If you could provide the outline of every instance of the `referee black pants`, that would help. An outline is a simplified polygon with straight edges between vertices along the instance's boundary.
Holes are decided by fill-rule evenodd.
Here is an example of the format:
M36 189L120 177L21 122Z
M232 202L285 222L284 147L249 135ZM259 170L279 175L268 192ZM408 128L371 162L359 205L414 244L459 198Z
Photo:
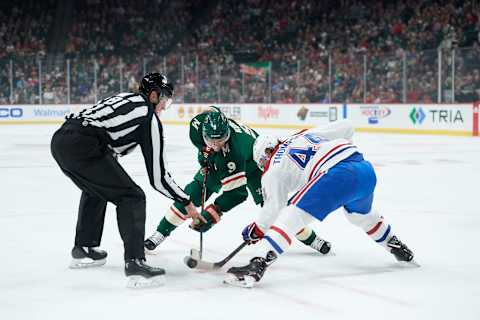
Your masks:
M146 201L144 192L129 176L107 149L106 133L103 129L83 126L74 120L67 120L53 136L51 143L51 151L54 158L62 170L82 191L79 206L75 240L75 245L87 247L95 247L100 245L103 229L107 201L116 205L117 221L121 237L124 243L124 256L125 260L132 258L144 258L144 251L143 244L145 232Z

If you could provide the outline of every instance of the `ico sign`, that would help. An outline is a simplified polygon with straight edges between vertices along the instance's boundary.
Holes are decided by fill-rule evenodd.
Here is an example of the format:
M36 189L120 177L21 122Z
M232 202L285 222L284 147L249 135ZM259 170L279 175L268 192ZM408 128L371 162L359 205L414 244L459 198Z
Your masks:
M23 109L18 107L8 108L3 107L1 108L0 109L0 118L21 118L23 115Z

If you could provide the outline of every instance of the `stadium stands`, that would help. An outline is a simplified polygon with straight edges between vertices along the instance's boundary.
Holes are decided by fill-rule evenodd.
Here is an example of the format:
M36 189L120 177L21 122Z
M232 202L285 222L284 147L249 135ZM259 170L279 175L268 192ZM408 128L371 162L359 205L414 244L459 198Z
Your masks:
M0 46L6 49L0 52L0 103L88 103L117 91L136 89L136 81L144 71L154 70L166 72L176 85L177 101L194 102L269 102L285 103L298 102L466 102L480 99L480 8L477 1L386 1L325 1L251 0L240 2L231 0L219 1L142 1L98 0L75 1L70 12L54 0L36 2L15 0L3 5L0 14ZM53 38L54 20L62 11L67 18L62 39ZM56 53L53 39L64 44Z

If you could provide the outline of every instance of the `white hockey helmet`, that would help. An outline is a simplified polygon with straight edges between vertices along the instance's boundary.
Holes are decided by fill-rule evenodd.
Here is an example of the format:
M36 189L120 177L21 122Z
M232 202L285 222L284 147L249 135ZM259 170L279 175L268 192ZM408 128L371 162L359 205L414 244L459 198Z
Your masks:
M276 136L261 135L256 138L253 147L253 158L259 168L263 171L266 164L270 157L273 150L280 141Z

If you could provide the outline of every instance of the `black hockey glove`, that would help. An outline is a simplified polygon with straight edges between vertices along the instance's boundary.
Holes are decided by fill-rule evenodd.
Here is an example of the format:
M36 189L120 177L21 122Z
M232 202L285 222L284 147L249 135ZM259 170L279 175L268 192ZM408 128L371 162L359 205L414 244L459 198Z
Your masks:
M208 147L205 147L202 149L203 150L198 152L198 161L201 167L204 168L212 169L213 167L213 156L214 152L213 149L212 149Z

